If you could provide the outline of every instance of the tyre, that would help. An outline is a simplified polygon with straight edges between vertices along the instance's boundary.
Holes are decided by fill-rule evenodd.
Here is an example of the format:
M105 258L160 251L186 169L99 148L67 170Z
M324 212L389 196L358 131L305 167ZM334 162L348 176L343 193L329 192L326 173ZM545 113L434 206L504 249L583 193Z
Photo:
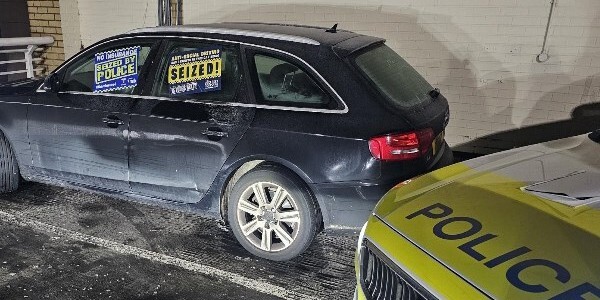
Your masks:
M4 134L0 132L0 193L6 193L11 192L17 190L19 185L20 177L19 170L16 158L12 149L7 139Z
M314 239L320 220L320 215L316 205L305 183L293 173L283 168L270 165L260 165L242 176L235 184L229 196L228 219L232 231L242 246L248 251L256 256L275 261L282 261L292 259L305 251Z

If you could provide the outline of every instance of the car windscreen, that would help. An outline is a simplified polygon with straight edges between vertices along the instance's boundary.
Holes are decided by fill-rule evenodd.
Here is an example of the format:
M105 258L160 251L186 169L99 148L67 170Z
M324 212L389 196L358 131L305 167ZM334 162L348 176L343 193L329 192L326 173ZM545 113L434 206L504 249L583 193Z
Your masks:
M411 66L400 56L394 50L383 44L358 55L354 59L357 66L378 90L395 105L404 108L411 107L431 99L429 92L433 90L432 86Z

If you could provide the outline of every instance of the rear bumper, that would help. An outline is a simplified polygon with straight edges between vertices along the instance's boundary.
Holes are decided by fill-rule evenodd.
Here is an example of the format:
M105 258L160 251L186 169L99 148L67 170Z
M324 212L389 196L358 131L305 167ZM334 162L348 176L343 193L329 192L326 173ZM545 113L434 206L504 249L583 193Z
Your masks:
M353 234L357 233L367 220L376 204L386 192L390 190L396 183L372 185L362 185L355 183L344 183L314 184L311 186L319 203L323 215L324 229L326 232L338 234Z
M369 183L359 182L342 182L318 184L311 184L311 187L318 201L323 215L324 229L327 232L337 234L356 234L367 220L378 201L394 186L403 181L411 178L419 174L413 173L408 173L395 169L396 176L389 176L394 179L387 179L382 182ZM427 169L430 171L449 165L453 162L453 156L451 150L446 143L444 150ZM387 170L388 173L395 170Z

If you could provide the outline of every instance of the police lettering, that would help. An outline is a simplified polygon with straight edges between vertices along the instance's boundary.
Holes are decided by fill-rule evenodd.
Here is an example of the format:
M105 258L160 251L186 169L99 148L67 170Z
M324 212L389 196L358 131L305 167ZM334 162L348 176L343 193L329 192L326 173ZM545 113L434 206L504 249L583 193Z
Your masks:
M134 74L137 72L136 67L136 61L135 57L127 57L125 58L95 65L96 83L99 83Z
M452 240L456 240L465 238L473 235L479 232L482 228L482 224L475 219L468 217L452 217L443 220L438 223L433 227L433 231L435 235L443 239ZM447 233L443 230L445 226L454 223L467 223L470 228L462 232L456 233Z
M564 292L556 296L551 298L550 300L586 300L582 297L585 295L593 295L600 298L600 288L595 286L590 283L584 283Z
M457 247L462 251L477 261L483 261L487 259L485 255L474 249L477 246L488 242L498 237L498 235L487 233L473 237L483 230L483 224L478 220L471 217L457 216L453 216L455 210L441 203L436 203L408 215L406 219L412 220L418 217L423 218L427 218L438 221L432 229L434 235L443 240L457 240L473 238ZM506 273L506 277L507 281L517 288L526 292L535 293L547 292L548 288L541 282L525 282L518 276L525 270L534 267L541 268L546 268L552 271L556 274L553 279L564 284L568 283L571 278L570 272L564 267L558 263L542 258L534 258L515 262L509 267ZM550 299L554 300L577 299L584 299L583 295L588 294L600 297L600 289L590 283L586 282L576 287L561 293ZM483 262L486 267L492 269L499 265L513 261L532 250L524 246L508 251L503 254ZM451 227L457 232L449 232L448 228L450 224L455 224ZM457 231L456 228L463 228Z
M530 284L523 281L519 278L519 274L526 269L535 266L542 266L553 270L556 274L555 278L562 283L567 283L571 277L570 273L562 266L557 263L543 259L529 259L515 264L509 268L506 274L507 280L514 286L522 290L533 293L539 293L549 291L546 287L541 284L537 283Z

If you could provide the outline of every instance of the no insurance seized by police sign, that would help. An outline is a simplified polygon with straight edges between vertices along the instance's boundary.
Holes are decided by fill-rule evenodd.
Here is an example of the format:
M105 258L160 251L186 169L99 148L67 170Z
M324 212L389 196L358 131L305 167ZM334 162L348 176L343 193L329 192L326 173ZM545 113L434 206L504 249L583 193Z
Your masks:
M139 55L141 46L113 50L96 54L94 62L94 92L105 92L130 88L136 87L138 80L138 72L137 68Z

